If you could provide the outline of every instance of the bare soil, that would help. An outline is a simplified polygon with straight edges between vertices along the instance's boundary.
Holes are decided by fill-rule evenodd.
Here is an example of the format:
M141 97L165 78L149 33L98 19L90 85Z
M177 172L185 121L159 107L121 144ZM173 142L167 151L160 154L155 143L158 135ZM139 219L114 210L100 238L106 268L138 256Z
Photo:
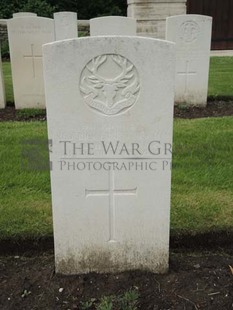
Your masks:
M233 274L229 266L233 266L233 247L215 251L195 252L176 250L171 253L169 273L164 275L156 275L150 272L134 271L117 274L99 274L93 273L86 275L69 276L55 275L54 270L54 256L51 250L37 255L25 254L17 256L0 256L0 310L43 309L67 309L82 309L80 303L95 298L97 303L102 296L119 295L132 288L137 289L140 295L136 309L151 310L197 310L201 309L218 310L228 310L233 309ZM88 309L97 309L93 307Z
M174 113L174 118L184 118L188 119L197 118L210 117L233 116L233 99L229 99L223 98L223 100L215 100L209 99L207 106L205 108L199 107L191 107L193 106L188 107L184 105L175 106ZM0 109L0 121L46 121L46 110L41 110L41 113L36 113L36 115L23 113L21 115L20 111L16 111L14 106L8 106L4 109Z
M187 107L183 105L175 106L174 113L174 117L177 118L183 118L190 119L194 118L213 117L232 116L233 114L233 100L223 101L225 100L209 100L206 107L205 108L201 107L195 107L193 106Z

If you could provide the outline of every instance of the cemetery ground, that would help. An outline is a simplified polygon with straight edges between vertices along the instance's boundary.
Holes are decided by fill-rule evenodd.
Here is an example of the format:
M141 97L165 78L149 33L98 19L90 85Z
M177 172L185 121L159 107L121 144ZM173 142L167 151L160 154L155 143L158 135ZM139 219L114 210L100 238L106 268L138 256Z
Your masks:
M27 168L22 158L22 152L25 147L25 141L30 140L41 141L39 156L35 160L48 161L48 152L44 143L47 137L45 113L40 110L16 111L12 107L7 108L2 120L9 120L0 122L1 140L0 155L1 159L0 206L0 309L69 309L128 310L141 309L145 310L166 309L204 309L223 310L233 309L233 265L233 181L232 173L233 169L233 115L232 104L233 90L233 58L228 57L216 58L211 59L209 94L212 102L207 109L187 108L182 105L175 109L177 117L174 123L173 167L172 174L171 238L170 271L165 275L156 275L147 272L137 271L103 275L92 274L66 277L54 274L54 266L50 183L49 170L33 171ZM9 62L4 64L4 70L8 73L6 77L7 101L12 103L13 97ZM180 119L180 117L190 118L199 117L196 119ZM205 116L223 116L207 118Z

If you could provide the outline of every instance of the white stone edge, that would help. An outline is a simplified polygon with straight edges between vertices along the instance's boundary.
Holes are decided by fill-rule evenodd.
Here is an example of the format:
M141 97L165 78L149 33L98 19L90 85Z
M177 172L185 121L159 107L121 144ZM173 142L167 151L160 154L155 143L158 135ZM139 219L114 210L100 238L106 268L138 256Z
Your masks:
M49 47L58 45L67 44L74 41L88 41L93 40L97 41L102 38L118 38L120 39L127 38L134 41L137 41L138 39L146 41L151 41L164 44L165 45L170 46L174 46L177 44L171 41L159 39L152 38L140 36L133 36L125 35L127 36L119 35L107 35L105 36L95 36L91 37L91 36L76 38L69 39L57 41L50 42L43 45L42 44L42 48L43 50L48 48Z
M177 19L181 17L184 17L185 16L186 18L190 18L188 17L193 18L198 17L199 19L199 17L211 20L213 19L213 17L205 15L197 14L183 14L179 15L175 15L166 17L166 20Z
M78 20L78 25L83 26L89 26L90 22L89 20ZM14 18L9 18L11 19L0 19L0 25L7 25L7 21L12 19ZM36 16L33 17L33 16L31 17L35 18ZM39 16L37 16L37 17L41 17ZM47 18L50 19L52 18ZM20 18L19 16L18 18Z
M129 20L138 21L134 18L125 16L101 16L103 17L98 17L90 19L90 21L101 20L106 19L104 20L109 19L111 19L109 18L114 19Z

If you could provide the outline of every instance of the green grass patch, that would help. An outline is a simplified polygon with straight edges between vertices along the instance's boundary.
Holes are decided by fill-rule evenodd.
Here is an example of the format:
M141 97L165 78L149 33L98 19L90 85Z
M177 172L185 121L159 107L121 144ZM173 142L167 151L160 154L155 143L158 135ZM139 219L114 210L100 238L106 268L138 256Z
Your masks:
M16 113L17 118L22 119L27 119L32 118L43 115L45 116L46 114L46 110L44 109L35 109L29 108L31 109L25 109L17 110Z
M50 177L48 171L31 171L26 167L22 157L22 153L25 149L25 141L43 139L47 138L46 124L38 122L34 123L5 122L0 124L2 132L0 140L0 158L1 162L0 179L0 190L1 194L0 199L0 238L21 238L34 237L36 238L44 236L52 235L52 220L51 209L50 186ZM48 151L45 155L48 162Z
M228 96L232 97L233 95L233 57L211 57L210 62L209 86L208 91L208 95L212 97L228 97Z
M12 103L14 102L13 85L12 79L11 66L10 62L3 62L3 70L5 85L6 96L6 100L8 103Z
M197 119L193 120L176 120L174 128L173 167L172 190L172 201L171 224L172 231L176 233L181 232L187 232L195 234L218 230L224 230L233 229L233 179L232 175L233 169L233 158L232 154L233 150L233 117L226 117L224 118Z
M171 226L172 234L189 233L193 235L212 231L233 230L233 150L233 117L185 120L175 119L174 130L173 169L172 174L172 193ZM0 239L13 238L37 238L52 235L52 223L51 200L49 171L31 171L22 168L22 152L25 148L25 141L30 140L47 139L46 122L1 122L0 127L1 132L0 145L0 159L1 163L0 178ZM45 162L48 162L48 153L47 148L42 148Z

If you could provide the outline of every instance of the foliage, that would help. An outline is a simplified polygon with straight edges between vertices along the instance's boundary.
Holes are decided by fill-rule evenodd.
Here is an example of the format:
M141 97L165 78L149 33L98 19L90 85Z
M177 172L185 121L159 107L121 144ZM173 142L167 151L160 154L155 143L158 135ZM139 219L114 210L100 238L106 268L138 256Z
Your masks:
M113 297L109 296L105 296L107 297L103 297L101 300L99 305L98 305L96 309L99 310L112 310L113 308Z
M67 11L78 12L79 19L89 19L95 17L107 15L126 15L127 5L127 0L119 0L117 1L111 0L53 0L9 0L7 1L0 1L0 18L11 18L13 13L23 11L28 11L36 13L40 16L52 17L52 14L56 11Z
M39 16L52 17L53 14L56 9L56 6L53 6L49 4L46 0L29 0L21 7L20 11L31 12L39 14L37 15Z
M137 310L137 304L139 296L139 295L138 291L134 289L130 289L130 290L125 292L123 295L115 296L105 296L101 298L98 303L97 299L93 298L91 300L83 302L82 301L80 302L81 310L87 310L91 309L102 310L111 310L115 309L122 310Z
M7 2L5 1L0 1L0 19L6 19L11 18L13 13L19 11L20 7L19 1L9 0ZM23 0L22 2L24 2Z
M2 42L1 47L1 53L2 59L9 59L10 57L9 49L9 45L7 41L3 41L5 42Z
M52 13L56 10L56 6L51 5L47 0L22 0L20 1L16 0L9 0L6 2L2 1L1 3L0 1L0 18L6 18L4 19L12 18L13 13L20 12L20 11L25 12L33 12L38 14L39 16L52 17Z
M136 310L137 308L137 301L139 297L139 294L137 290L133 289L132 289L128 291L119 299L120 309L125 310Z
M87 0L89 1L83 0L47 0L53 5L57 5L59 11L73 11L78 13L78 18L81 19L88 19L100 16L111 15L122 15L126 16L127 14L127 1L125 0L117 0L119 1L111 0Z
M80 306L81 310L87 310L91 308L94 304L94 303L96 300L97 299L93 298L91 300L83 302L83 301L80 302Z

